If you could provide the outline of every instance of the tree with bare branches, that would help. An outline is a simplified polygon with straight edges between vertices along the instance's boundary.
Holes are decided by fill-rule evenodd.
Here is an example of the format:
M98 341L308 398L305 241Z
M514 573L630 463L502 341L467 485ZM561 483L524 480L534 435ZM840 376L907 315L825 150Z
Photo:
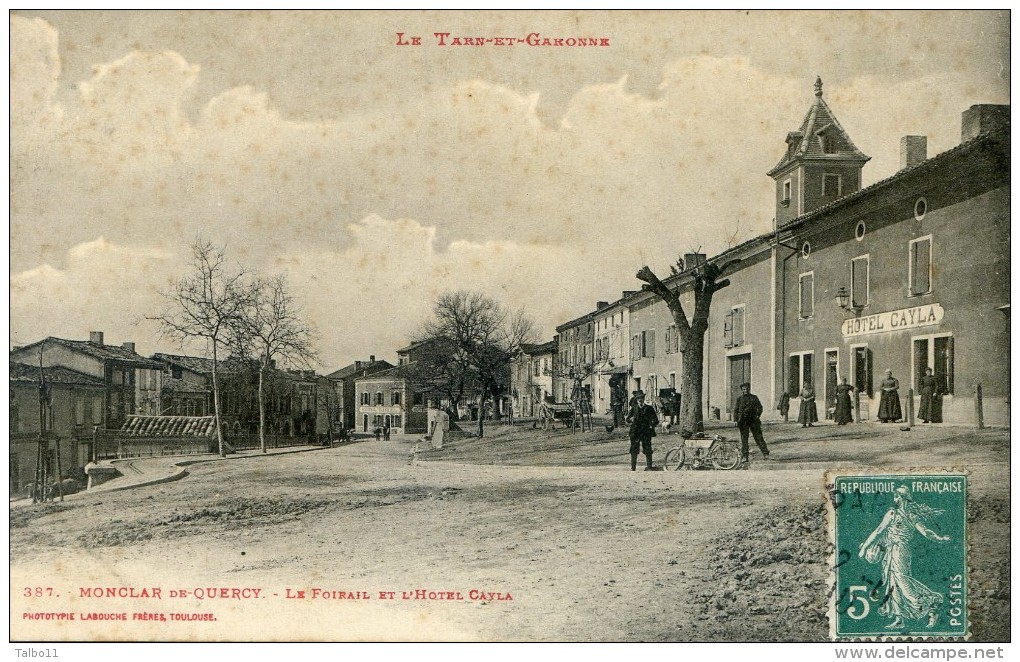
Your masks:
M260 447L263 453L267 452L265 436L266 418L265 389L264 385L267 372L273 368L277 360L281 359L293 365L309 367L317 356L313 346L315 335L313 331L300 317L301 312L294 300L285 277L278 275L256 281L254 295L243 310L234 340L241 355L253 355L258 361L258 394Z
M399 374L415 385L415 389L427 398L436 400L444 398L450 403L451 420L457 420L459 404L469 392L474 392L476 388L470 362L467 355L452 340L445 338L427 338L423 336L415 342L412 361L398 368Z
M570 363L565 360L558 362L554 362L553 376L571 383L571 393L570 400L574 407L574 414L572 426L572 432L580 427L582 431L591 431L591 421L590 416L592 407L590 387L590 382L593 377L601 372L606 362L600 359L594 359L586 362Z
M486 295L476 292L459 291L441 294L433 307L433 318L425 324L419 339L448 348L451 360L463 367L466 382L479 390L479 412L477 433L479 437L484 435L485 404L491 396L496 401L509 386L510 365L519 353L521 344L531 342L535 334L533 322L520 310L511 310Z
M230 266L224 248L199 237L191 247L192 255L189 272L171 284L170 288L161 293L167 305L161 313L145 318L158 322L163 336L178 343L182 348L191 341L205 341L212 355L212 369L211 373L218 451L222 457L227 454L223 437L221 408L218 379L219 349L228 349L242 331L245 313L254 304L258 290L258 283L247 271Z
M677 327L678 337L678 348L682 355L682 374L680 424L682 429L697 432L704 430L702 405L703 399L704 339L708 326L711 304L715 292L728 286L731 281L721 278L728 269L737 264L740 260L733 260L721 265L711 262L699 262L685 265L682 257L671 268L672 275L680 278L677 287L669 287L656 276L647 265L642 267L635 276L646 284L641 288L654 293L667 304ZM694 295L693 314L689 319L680 301L680 288L689 282Z

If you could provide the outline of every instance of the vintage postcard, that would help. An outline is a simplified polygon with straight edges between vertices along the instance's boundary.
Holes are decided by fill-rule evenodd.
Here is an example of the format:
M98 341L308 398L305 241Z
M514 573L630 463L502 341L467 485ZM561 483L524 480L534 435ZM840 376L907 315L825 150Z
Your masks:
M695 642L818 657L804 642L849 653L868 642L991 645L1010 641L1010 186L1010 11L539 11L23 10L10 12L9 346L10 636L18 656L37 657L71 642Z

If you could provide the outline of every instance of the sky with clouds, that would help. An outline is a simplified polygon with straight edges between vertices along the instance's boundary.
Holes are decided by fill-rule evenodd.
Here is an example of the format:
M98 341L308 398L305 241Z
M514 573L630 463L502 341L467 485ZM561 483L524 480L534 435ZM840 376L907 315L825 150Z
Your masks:
M699 248L711 254L772 228L774 183L764 174L781 158L786 132L796 130L813 100L815 76L823 78L825 99L859 148L873 158L864 169L865 186L897 171L901 135L927 135L929 156L959 144L961 112L974 103L1008 103L1010 70L1008 12L278 12L247 11L23 12L10 17L10 343L23 345L49 335L77 339L102 329L108 342L135 341L140 352L176 351L144 317L162 309L159 292L183 269L196 236L224 245L231 260L268 274L284 273L318 336L322 369L330 371L371 354L393 360L424 320L437 293L453 289L478 289L534 317L546 341L559 325L640 286L634 275L644 263L663 273L678 254ZM435 32L466 36L608 37L608 47L438 46ZM397 46L397 33L422 37L422 46Z

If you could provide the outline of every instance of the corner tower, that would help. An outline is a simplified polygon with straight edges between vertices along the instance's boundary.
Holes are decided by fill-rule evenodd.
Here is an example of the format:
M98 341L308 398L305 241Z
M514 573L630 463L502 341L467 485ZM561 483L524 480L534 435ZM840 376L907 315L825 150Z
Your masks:
M798 130L787 134L785 154L778 164L767 173L776 183L776 208L775 221L778 226L861 188L861 174L863 166L870 159L856 147L823 99L822 82L819 76L815 83L815 100Z

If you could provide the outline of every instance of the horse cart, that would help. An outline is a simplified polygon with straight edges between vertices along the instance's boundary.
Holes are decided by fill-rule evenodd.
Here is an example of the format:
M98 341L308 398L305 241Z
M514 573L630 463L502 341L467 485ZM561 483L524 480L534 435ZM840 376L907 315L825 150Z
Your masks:
M554 428L557 422L562 422L565 427L572 428L574 423L575 411L575 407L573 403L560 403L545 401L540 404L539 419L539 423L544 430L549 430Z

